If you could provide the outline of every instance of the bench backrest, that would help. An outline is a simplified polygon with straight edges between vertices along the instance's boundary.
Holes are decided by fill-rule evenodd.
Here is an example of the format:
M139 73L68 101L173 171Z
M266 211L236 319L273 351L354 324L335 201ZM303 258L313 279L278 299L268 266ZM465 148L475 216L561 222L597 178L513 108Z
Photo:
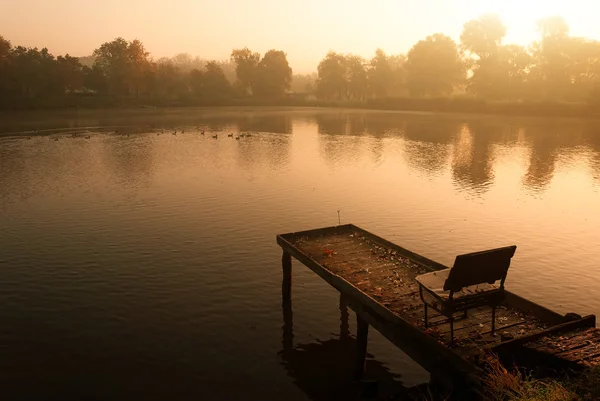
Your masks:
M501 279L501 286L503 287L504 283L511 260L516 250L517 246L510 246L501 248L466 254L457 256L453 266L444 285L444 291L451 291L456 292L465 287L486 283L492 284Z

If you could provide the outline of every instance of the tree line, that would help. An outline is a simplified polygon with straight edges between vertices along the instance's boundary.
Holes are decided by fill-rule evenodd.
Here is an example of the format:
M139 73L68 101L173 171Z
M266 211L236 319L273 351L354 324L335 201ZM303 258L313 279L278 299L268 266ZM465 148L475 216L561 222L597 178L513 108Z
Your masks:
M34 106L63 101L67 99L88 97L116 101L143 102L160 105L212 103L236 97L256 96L266 98L281 98L290 87L292 78L292 70L289 66L286 54L279 50L271 50L262 55L246 48L233 50L230 61L207 61L184 54L171 58L153 59L140 40L127 41L123 37L104 43L94 51L91 57L77 58L69 55L54 57L47 49L27 48L20 46L13 47L9 41L0 36L0 106L9 106L15 103Z
M568 25L561 17L552 17L541 20L536 24L541 37L526 47L503 43L507 29L497 15L487 14L465 23L458 43L444 34L434 34L416 43L406 54L390 55L379 49L370 60L351 54L343 54L331 51L319 63L315 74L293 75L286 53L280 50L270 50L263 55L246 48L233 50L230 59L225 61L209 61L183 54L170 58L153 59L140 40L127 41L121 37L103 44L94 51L91 57L78 58L68 55L55 57L46 49L15 47L0 35L0 107L85 104L81 99L89 98L92 105L100 99L109 104L126 104L181 105L226 103L232 99L281 99L293 92L300 92L327 101L379 102L386 99L442 98L451 96L486 100L588 102L600 105L600 42L570 35Z
M532 100L578 102L597 99L600 80L600 42L569 35L569 27L561 17L551 17L538 21L537 26L540 38L527 47L513 44L502 45L507 29L497 15L488 14L465 23L458 44L444 34L434 34L415 44L406 55L389 56L379 49L371 60L365 60L355 55L347 55L331 52L319 63L316 93L322 98L363 100L367 98L379 98L405 96L420 98L429 97L441 97L459 94L487 100Z

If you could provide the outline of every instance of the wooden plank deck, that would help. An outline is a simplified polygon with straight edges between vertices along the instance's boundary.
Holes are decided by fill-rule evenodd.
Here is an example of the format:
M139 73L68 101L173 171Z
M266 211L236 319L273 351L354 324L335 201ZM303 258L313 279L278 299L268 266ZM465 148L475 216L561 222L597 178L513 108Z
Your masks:
M467 317L455 322L455 345L450 344L450 329L445 316L430 314L430 328L425 330L423 305L418 293L417 275L448 267L403 248L353 225L344 225L308 231L277 235L277 242L284 250L284 271L286 254L290 255L314 271L349 299L350 306L357 314L359 318L375 328L417 362L433 374L446 377L475 377L480 373L476 361L486 351L505 342L538 334L565 321L563 316L509 292L504 303L496 313L496 335L491 335L491 307L483 307L469 311Z

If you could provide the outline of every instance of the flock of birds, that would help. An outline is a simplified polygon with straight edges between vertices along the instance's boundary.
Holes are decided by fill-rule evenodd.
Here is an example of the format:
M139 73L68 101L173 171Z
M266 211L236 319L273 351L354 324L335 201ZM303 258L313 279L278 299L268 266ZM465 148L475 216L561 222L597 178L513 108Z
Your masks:
M236 135L232 133L227 134L227 137L231 138L235 138L235 140L240 140L240 138L249 137L253 136L250 132L243 133L243 132ZM71 138L82 138L89 139L92 137L89 135L80 135L80 133L71 133ZM131 133L120 130L116 130L111 133L129 137ZM205 136L205 131L198 126L197 131L201 136ZM160 129L160 131L155 135L159 136L165 133L165 129ZM50 138L54 141L59 141L60 137L51 136ZM178 130L174 128L172 135L176 136L178 134ZM213 135L211 135L213 139L218 139L218 134L216 133ZM186 129L181 129L180 134L184 134ZM28 136L26 140L31 140L33 136ZM34 134L37 135L39 131L35 130L37 131L33 131Z
M251 133L241 133L236 136L235 137L236 140L240 140L240 138L247 137L252 137ZM201 136L205 136L205 131L198 128L198 130ZM234 138L234 133L229 133L231 134L227 134L227 137L232 138ZM214 139L218 139L218 134L215 134L211 136ZM158 136L164 133L164 129L160 129L162 130L156 135ZM175 129L172 133L172 135L177 135L177 129ZM183 128L180 133L184 135L185 131Z

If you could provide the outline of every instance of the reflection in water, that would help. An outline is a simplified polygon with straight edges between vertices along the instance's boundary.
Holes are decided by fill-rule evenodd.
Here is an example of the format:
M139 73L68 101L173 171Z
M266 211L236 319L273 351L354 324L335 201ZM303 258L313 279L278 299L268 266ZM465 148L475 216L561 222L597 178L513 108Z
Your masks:
M249 169L254 169L266 162L271 170L276 170L284 167L290 162L290 153L291 139L290 135L273 134L266 132L257 137L256 133L252 138L245 138L235 141L236 149L236 158L238 166L244 170Z
M600 151L600 128L597 123L558 122L554 123L533 124L525 128L525 139L530 146L529 159L529 165L523 181L525 187L536 192L541 192L549 186L555 173L556 165L567 155L584 156L585 150L589 152L589 160L592 170L597 172L599 167L596 162Z
M406 125L404 136L406 140L405 149L405 158L408 165L420 171L430 174L436 174L442 172L447 166L449 154L451 149L449 145L459 130L460 124L451 120L440 120L433 123L430 121L417 121L409 121Z
M19 183L23 183L27 161L23 149L17 146L11 141L4 141L0 147L0 201L4 201L8 197L21 198L25 197L24 191L29 187L25 185L19 185Z
M522 125L509 125L498 119L473 118L466 123L450 116L436 117L425 115L411 115L357 112L316 113L315 118L318 129L321 154L324 161L331 166L355 162L363 157L363 151L367 150L376 166L384 162L385 144L382 139L402 136L405 140L404 147L404 160L409 167L428 175L438 175L443 173L447 167L451 165L453 182L464 192L480 196L487 192L494 183L494 145L510 148L524 144L530 148L528 167L522 182L526 188L536 191L543 191L552 179L556 164L562 154L578 146L587 146L592 149L590 163L596 177L600 177L600 131L595 123L581 124L570 122L565 123L532 121L523 120Z
M346 113L338 112L334 112L332 113L320 113L315 115L315 120L317 124L319 134L342 135L348 134L348 117ZM356 132L352 133L356 135Z
M125 186L136 187L142 185L148 185L151 181L154 162L154 151L155 143L145 138L123 137L122 136L109 138L103 142L103 152L106 158L106 163L111 169L115 177Z
M285 114L278 114L280 115L262 116L259 115L255 116L250 116L246 118L240 118L235 120L240 132L245 132L249 131L254 132L264 132L284 134L291 134L291 119L289 115Z
M452 170L454 180L460 187L468 192L479 195L487 191L492 183L493 179L493 155L491 147L492 142L497 133L496 130L498 128L492 125L486 126L479 123L474 123L463 127L454 145L455 153Z
M582 140L585 145L591 150L590 160L589 160L592 171L596 180L600 181L600 124L596 123L586 123L582 130Z
M363 384L352 381L356 360L357 344L355 338L350 336L348 321L349 314L346 302L340 297L340 332L339 337L307 344L293 345L293 323L292 300L282 300L283 322L282 349L279 353L283 365L298 387L313 401L346 400L351 400L360 398L361 393L372 391ZM367 382L372 379L378 383L378 394L384 399L392 395L398 395L406 390L401 383L399 375L393 373L383 364L374 359L373 355L368 354L366 372Z
M385 114L374 116L365 116L364 124L369 135L379 138L396 135L402 132L406 123L403 118L398 118L398 116L393 117Z
M357 113L358 114L350 114L347 121L348 123L347 128L348 126L348 134L353 135L358 135L362 134L366 132L372 133L372 131L368 125L369 120L366 115Z
M473 195L484 195L494 183L494 145L510 148L516 146L527 146L529 158L521 183L527 189L538 193L548 187L554 176L556 165L566 152L579 153L586 147L588 162L595 178L600 180L600 131L597 123L531 121L525 120L510 125L493 118L472 118L465 123L463 119L446 116L418 115L378 112L317 111L294 115L281 111L266 113L251 109L239 112L223 109L223 111L188 113L179 112L130 114L118 112L102 112L75 119L63 119L40 112L38 121L34 118L23 121L7 119L0 127L4 131L20 131L36 128L42 133L70 136L70 132L115 131L132 133L132 137L109 136L100 141L107 163L123 183L128 185L143 177L149 182L159 154L163 152L154 141L141 138L160 129L186 128L186 135L197 135L199 129L222 133L255 132L253 140L241 141L235 150L237 165L244 169L252 169L265 162L272 171L290 163L292 121L315 121L317 127L319 148L322 160L332 167L354 164L368 154L375 168L386 161L386 147L389 139L404 138L404 160L408 167L427 175L438 176L451 167L452 180L459 189ZM29 170L24 160L35 158L39 165L44 160L46 173L61 177L65 169L77 168L61 158L53 157L52 148L63 146L62 142L50 143L52 136L34 136L25 144L3 145L0 166L3 186L18 182ZM86 145L78 144L80 150L91 151ZM63 152L73 151L75 145L70 144ZM103 128L89 129L100 124Z
M597 123L518 119L507 122L502 119L338 110L238 110L225 108L211 111L155 112L132 117L117 112L76 120L26 121L13 127L67 128L50 136L0 138L0 273L0 313L7 321L0 333L0 370L7 373L14 394L32 386L32 376L44 381L38 392L51 387L60 394L87 380L98 380L97 398L114 399L100 390L139 388L147 395L183 398L171 391L223 399L284 399L288 391L305 399L351 399L360 389L349 387L357 351L345 303L340 303L339 335L329 336L339 312L320 303L320 288L300 273L298 279L313 303L306 311L308 331L327 341L300 341L299 331L294 338L291 304L283 304L283 339L277 334L282 318L267 289L279 285L273 277L273 233L337 224L335 209L342 208L344 217L444 263L458 252L514 240L522 250L510 285L518 294L529 290L540 304L597 313L600 307L593 296L600 282L595 265L600 255L596 244L600 216L594 211L600 200L600 160L600 137ZM402 372L402 382L416 384L428 379L402 353L394 354L386 340L375 334L368 345L380 361L368 360L367 376L398 389L400 382L386 367ZM114 135L115 128L89 129L90 139L69 136L69 128L98 124L125 127L130 136ZM236 140L225 134L251 130L253 136ZM177 127L179 135L156 133ZM81 400L89 386L81 384ZM579 255L576 266L569 258ZM34 399L30 392L20 399Z
M361 133L350 131L347 113L315 114L315 119L319 136L319 149L323 160L331 167L335 167L341 164L352 163L359 159L364 148L363 137Z
M550 182L554 174L555 167L559 154L559 144L556 140L556 133L551 129L540 129L533 128L526 131L526 136L530 143L529 164L527 171L523 179L524 186L535 191L542 191Z

